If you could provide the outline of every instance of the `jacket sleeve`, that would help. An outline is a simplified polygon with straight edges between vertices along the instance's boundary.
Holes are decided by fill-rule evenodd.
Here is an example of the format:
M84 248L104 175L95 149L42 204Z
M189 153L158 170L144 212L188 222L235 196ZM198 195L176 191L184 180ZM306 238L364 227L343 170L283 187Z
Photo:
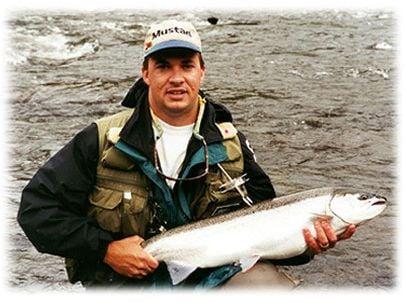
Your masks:
M98 226L95 220L86 216L88 207L88 196L94 186L98 159L98 134L96 125L92 124L79 133L64 147L51 158L33 177L23 191L17 218L18 222L29 239L39 252L79 259L97 261L103 259L109 242L113 240L112 235Z
M241 132L238 132L239 138L241 143L244 160L244 170L250 180L245 184L248 192L249 197L255 202L259 202L268 199L272 199L276 197L276 194L270 179L269 177L262 169L255 160L255 156L253 151L245 137ZM308 250L301 255L290 258L281 260L271 260L271 263L278 265L299 265L307 263L313 259L314 255L311 251Z
M271 199L275 198L276 194L270 179L269 177L263 170L256 161L254 153L247 140L245 136L240 132L238 132L239 139L241 144L244 161L244 171L247 175L248 180L245 184L249 197L255 202L259 202L264 200Z

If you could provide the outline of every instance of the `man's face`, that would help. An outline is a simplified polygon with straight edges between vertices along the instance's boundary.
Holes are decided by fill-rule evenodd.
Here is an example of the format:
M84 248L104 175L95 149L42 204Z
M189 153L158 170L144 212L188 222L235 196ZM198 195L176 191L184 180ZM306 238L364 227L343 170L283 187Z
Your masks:
M170 123L171 119L188 118L198 113L198 92L205 73L205 68L201 66L198 53L194 52L189 52L181 51L152 57L149 59L147 69L142 69L142 75L145 82L149 87L149 92L148 96L150 105L157 116ZM173 125L182 123L179 121Z

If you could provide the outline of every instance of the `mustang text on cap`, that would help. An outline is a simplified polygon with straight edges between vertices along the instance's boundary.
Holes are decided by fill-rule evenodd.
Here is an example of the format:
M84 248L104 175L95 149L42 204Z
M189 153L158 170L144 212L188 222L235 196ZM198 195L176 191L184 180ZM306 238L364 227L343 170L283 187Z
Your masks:
M189 22L184 22L173 20L168 20L157 24L153 24L147 33L144 44L144 58L157 51L169 48L187 48L201 53L201 40L194 26Z

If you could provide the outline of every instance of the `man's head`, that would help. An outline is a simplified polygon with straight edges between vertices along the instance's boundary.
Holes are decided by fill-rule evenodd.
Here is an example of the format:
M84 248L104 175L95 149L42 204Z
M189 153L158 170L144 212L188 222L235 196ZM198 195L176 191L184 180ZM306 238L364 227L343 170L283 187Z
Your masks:
M152 26L147 35L145 40L144 61L142 68L142 78L149 87L148 97L151 108L158 117L173 125L186 125L194 122L198 111L198 92L205 73L205 68L201 53L201 43L197 33L191 23L172 21L167 21Z

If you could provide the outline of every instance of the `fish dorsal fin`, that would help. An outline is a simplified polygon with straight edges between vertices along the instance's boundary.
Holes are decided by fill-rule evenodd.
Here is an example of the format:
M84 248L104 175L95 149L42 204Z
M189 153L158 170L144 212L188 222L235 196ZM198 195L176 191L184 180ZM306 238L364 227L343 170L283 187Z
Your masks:
M326 214L323 214L311 212L312 218L311 216L311 221L314 222L319 219L327 221L331 221L333 218L334 217Z
M191 273L195 271L197 267L178 263L176 262L168 262L166 263L172 282L173 286L178 284L187 278Z
M246 272L247 271L255 265L260 258L260 256L256 255L252 255L254 256L248 256L244 257L239 260L239 265L241 266L242 270L242 272Z

